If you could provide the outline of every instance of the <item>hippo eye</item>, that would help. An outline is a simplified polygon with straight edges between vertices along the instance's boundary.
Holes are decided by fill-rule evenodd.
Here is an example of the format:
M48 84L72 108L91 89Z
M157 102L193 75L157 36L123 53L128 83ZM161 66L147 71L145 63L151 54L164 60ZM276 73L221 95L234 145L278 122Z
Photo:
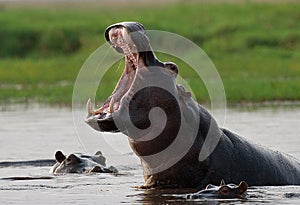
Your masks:
M68 164L72 162L72 159L68 157L66 160L66 161Z
M174 71L178 70L176 68L176 66L172 65L171 65L169 68Z
M66 163L75 164L80 163L81 160L76 156L73 154L72 154L68 156L66 160L68 162Z
M224 186L219 189L221 190L219 190L222 195L228 195L230 193L230 189L228 187Z
M175 73L178 74L178 68L176 64L171 62L166 62L168 63L165 63L166 68L170 69L171 70Z

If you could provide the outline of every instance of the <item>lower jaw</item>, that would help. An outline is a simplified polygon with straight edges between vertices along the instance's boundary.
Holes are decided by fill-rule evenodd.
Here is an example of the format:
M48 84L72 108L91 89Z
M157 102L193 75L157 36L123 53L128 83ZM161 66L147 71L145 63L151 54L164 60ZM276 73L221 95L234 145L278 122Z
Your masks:
M116 125L112 117L107 117L109 118L106 118L102 120L98 120L98 125L100 129L100 131L105 132L120 132L120 131Z

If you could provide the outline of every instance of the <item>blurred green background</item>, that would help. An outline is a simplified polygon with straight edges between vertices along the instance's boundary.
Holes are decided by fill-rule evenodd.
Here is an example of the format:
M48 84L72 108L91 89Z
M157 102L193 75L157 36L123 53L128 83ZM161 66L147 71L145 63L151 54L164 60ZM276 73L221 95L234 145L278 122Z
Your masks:
M272 101L300 101L300 3L252 3L247 1L242 3L199 3L195 2L185 3L168 1L167 3L140 3L126 4L114 2L108 3L46 3L36 4L0 3L0 103L22 102L31 102L71 104L73 88L76 77L82 65L91 53L104 43L104 30L108 25L122 21L139 21L148 29L170 31L188 38L200 46L209 56L216 66L223 81L229 104ZM192 88L199 102L205 103L209 101L206 88L196 75L187 68L185 64L178 59L162 55L158 56L164 61L175 61L179 66L180 75L187 81ZM106 73L98 92L97 99L102 102L109 96L123 70L123 61Z

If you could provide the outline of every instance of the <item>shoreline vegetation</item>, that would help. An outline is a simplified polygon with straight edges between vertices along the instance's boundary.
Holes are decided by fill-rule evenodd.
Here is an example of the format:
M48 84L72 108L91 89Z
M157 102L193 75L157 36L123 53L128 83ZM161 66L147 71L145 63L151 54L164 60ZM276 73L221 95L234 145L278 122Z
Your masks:
M63 3L46 4L0 3L0 101L1 105L13 103L40 103L70 105L72 101L73 87L78 73L81 67L90 54L105 42L103 33L106 27L114 23L122 21L138 21L144 24L147 29L163 30L179 34L191 40L202 48L208 55L215 65L223 81L228 105L285 104L300 104L300 13L300 3L278 3L278 1L263 3L231 3L233 1L217 3L197 3L193 1L187 4L179 1L172 2L168 4L163 3L157 5L137 3L131 5L108 3L99 4L91 2L87 5L73 6ZM159 58L163 61L173 61L178 64L180 76L186 80L200 103L210 104L208 93L202 81L179 59L158 53ZM122 60L112 67L105 75L98 89L96 100L101 103L111 94L125 66Z

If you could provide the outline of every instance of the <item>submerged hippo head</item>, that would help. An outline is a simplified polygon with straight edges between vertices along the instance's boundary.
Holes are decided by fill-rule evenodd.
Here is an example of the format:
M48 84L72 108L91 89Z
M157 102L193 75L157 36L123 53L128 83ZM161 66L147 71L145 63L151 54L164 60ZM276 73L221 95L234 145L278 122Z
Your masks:
M244 198L246 194L246 191L248 187L248 185L247 183L243 181L238 185L232 184L227 184L227 186L223 180L222 179L220 186L217 186L209 184L205 189L198 192L197 193L188 195L187 197L191 199L206 198L219 198L223 199L240 198Z
M114 167L106 168L105 162L106 160L105 158L99 150L94 156L91 156L78 153L74 154L71 154L67 156L62 153L61 151L57 151L55 154L56 164L51 168L50 172L53 173L86 173L97 172L101 173L106 172L104 173L110 172L108 173L115 172Z

